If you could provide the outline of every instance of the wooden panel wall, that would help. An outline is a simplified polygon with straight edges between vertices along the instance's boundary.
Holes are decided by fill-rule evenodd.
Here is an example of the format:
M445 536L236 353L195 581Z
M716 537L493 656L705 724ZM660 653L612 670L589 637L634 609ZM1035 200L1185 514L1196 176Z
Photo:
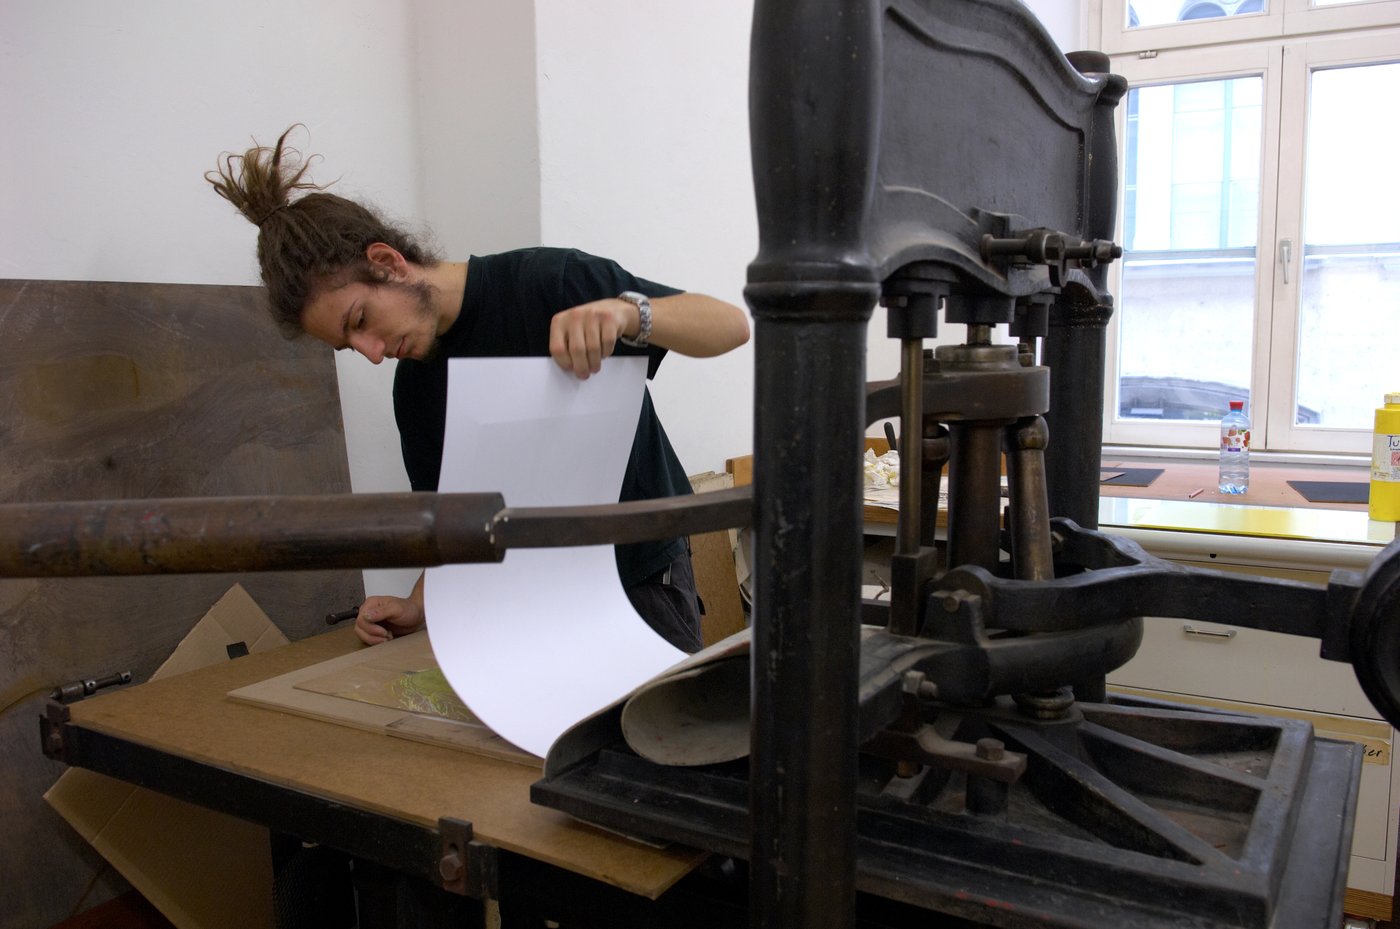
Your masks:
M295 493L342 493L350 489L334 360L329 348L310 340L285 341L266 314L260 287L0 280L0 502ZM0 864L7 888L0 895L0 927L43 929L126 888L40 797L63 768L40 753L37 721L50 690L58 684L128 669L143 681L232 583L239 581L290 639L325 630L324 614L360 603L364 589L359 571L124 578L0 580L0 823Z

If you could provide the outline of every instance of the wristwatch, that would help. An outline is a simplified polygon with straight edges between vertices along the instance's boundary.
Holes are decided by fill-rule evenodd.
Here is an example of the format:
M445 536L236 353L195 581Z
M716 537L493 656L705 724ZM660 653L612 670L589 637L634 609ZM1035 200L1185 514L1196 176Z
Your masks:
M624 335L620 337L620 341L626 345L639 348L648 346L652 327L652 312L649 298L642 293L627 291L618 295L620 299L630 302L637 307L639 319L639 332L635 338L630 338Z

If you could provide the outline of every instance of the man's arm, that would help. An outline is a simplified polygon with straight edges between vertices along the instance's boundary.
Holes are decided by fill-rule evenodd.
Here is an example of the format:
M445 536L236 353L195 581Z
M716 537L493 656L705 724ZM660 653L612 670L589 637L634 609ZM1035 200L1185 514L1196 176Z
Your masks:
M738 307L713 297L695 292L650 299L652 313L651 344L692 357L711 357L725 353L747 342L749 330L746 314ZM583 379L600 370L602 361L612 354L618 339L623 336L635 338L640 332L639 309L632 302L618 298L609 298L579 305L556 314L551 321L550 354L561 367Z

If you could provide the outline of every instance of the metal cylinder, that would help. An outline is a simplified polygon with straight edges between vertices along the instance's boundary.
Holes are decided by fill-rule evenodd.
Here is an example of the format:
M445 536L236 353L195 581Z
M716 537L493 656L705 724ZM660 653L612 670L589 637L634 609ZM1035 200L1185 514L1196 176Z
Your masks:
M995 571L1000 558L999 527L1002 423L962 422L949 424L951 440L951 454L949 475L950 491L948 526L948 563L950 567L969 564Z
M1112 308L1093 302L1078 302L1070 296L1075 290L1082 299L1089 296L1082 288L1069 288L1050 310L1050 332L1044 344L1043 358L1051 373L1049 411L1046 417L1051 439L1045 454L1050 515L1068 518L1086 528L1098 528L1098 515L1106 330Z
M1012 567L1015 578L1026 580L1052 580L1054 571L1048 508L1044 454L1049 433L1042 417L1029 417L1008 430L1007 448Z
M494 493L441 495L401 493L98 501L4 505L0 523L0 576L80 576L355 568L421 567L452 562L495 562L503 556L492 538L491 523L503 507L502 496Z
M923 348L922 339L904 339L901 344L901 425L902 439L899 449L900 480L896 548L899 554L911 555L917 553L921 540L921 493L924 483L913 476L922 474L923 444Z

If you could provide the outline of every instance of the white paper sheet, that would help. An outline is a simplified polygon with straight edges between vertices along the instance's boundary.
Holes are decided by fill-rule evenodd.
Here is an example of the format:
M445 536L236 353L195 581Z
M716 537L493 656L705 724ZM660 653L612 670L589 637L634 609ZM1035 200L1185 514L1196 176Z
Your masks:
M425 604L432 647L448 681L470 709L505 740L542 757L561 732L686 656L649 628L632 607L618 578L612 545L584 547L510 550L501 564L449 565L426 571ZM617 503L641 408L647 359L613 357L585 382L565 373L549 358L451 359L440 492L501 491L507 506L557 506Z

